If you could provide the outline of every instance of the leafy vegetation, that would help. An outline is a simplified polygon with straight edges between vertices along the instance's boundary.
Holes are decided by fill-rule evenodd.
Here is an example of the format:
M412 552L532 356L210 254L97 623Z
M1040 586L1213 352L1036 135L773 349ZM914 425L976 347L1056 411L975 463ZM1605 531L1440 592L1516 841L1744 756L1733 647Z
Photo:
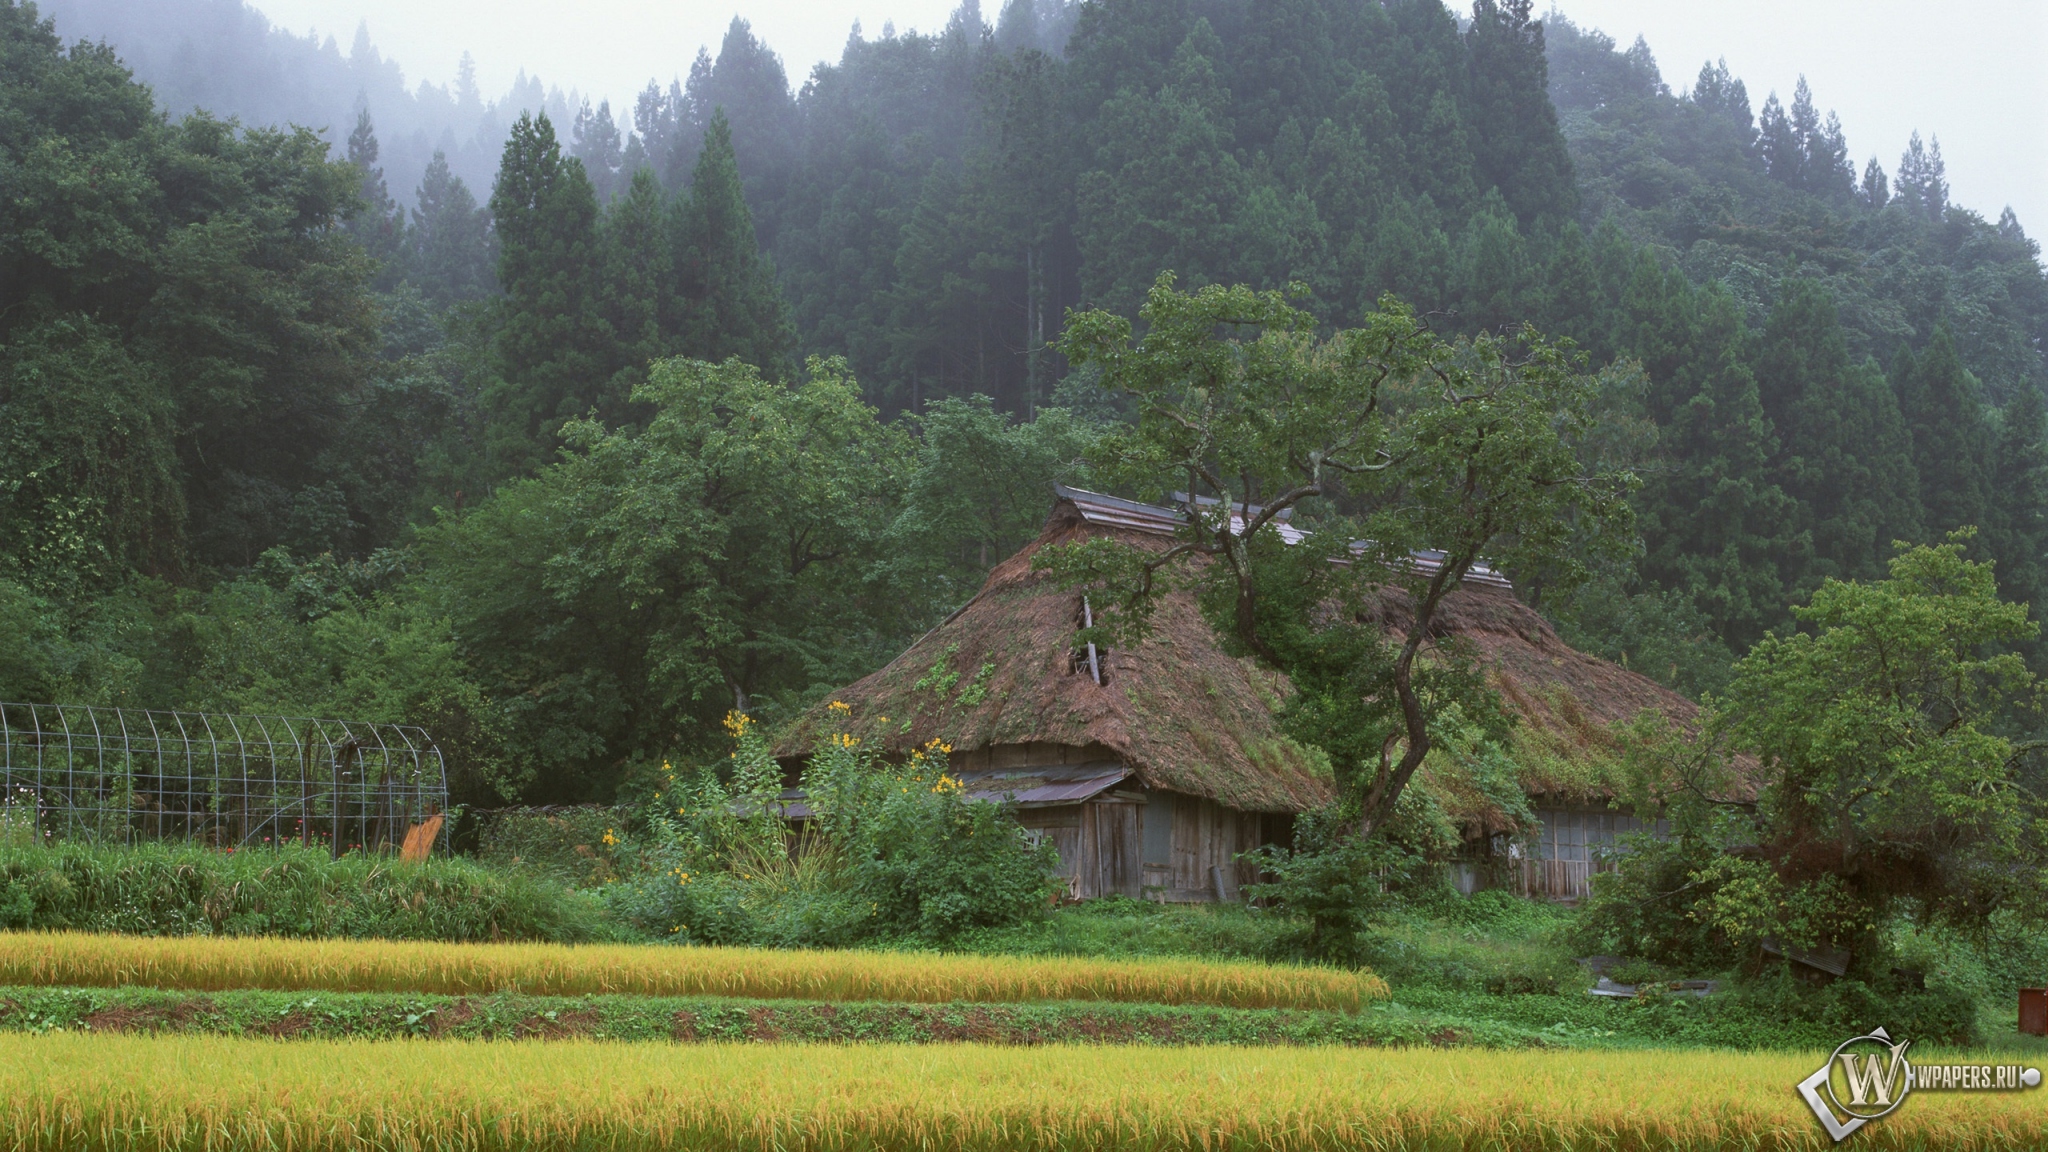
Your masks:
M1885 581L1825 583L1798 615L1813 631L1766 636L1739 665L1725 699L1716 702L1698 739L1646 729L1633 749L1635 800L1671 813L1672 836L1643 839L1599 885L1582 931L1589 945L1674 963L1714 966L1736 963L1760 945L1852 952L1863 979L1889 981L1895 924L1981 933L1991 915L2035 909L2036 813L2029 756L1998 728L2034 682L2021 657L1999 647L2034 633L2024 607L2000 602L1989 565L1964 559L1962 536L1944 545L1902 550ZM1731 759L1731 752L1754 756L1753 766Z
M0 845L0 930L61 930L158 936L373 938L416 940L541 940L565 943L617 939L623 934L594 895L458 859L405 864L356 854L333 858L326 851L291 846L230 854L193 846L153 845L101 847L66 842L43 846Z
M726 782L708 768L655 794L632 855L632 874L604 892L610 906L649 934L688 943L836 946L884 941L945 942L968 930L1009 926L1043 916L1057 894L1052 847L1028 844L1005 805L966 797L961 783L947 774L944 746L932 745L898 766L883 760L843 727L822 736L802 771L802 813L785 808L782 771L757 723L736 712L726 721L736 743ZM791 815L803 817L793 846L788 822Z

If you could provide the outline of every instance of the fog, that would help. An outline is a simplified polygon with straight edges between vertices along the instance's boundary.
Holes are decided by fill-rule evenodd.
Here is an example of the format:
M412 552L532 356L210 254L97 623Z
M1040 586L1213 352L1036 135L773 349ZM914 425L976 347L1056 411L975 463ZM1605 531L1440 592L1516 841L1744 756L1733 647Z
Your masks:
M1773 89L1787 102L1800 75L1806 76L1819 105L1839 111L1857 168L1873 154L1891 171L1912 131L1939 137L1955 202L1992 217L2009 204L2032 235L2048 226L2048 5L2035 0L1961 0L1940 6L1904 0L1576 0L1557 6L1576 23L1599 27L1625 45L1641 34L1650 45L1669 84L1688 85L1702 61L1723 57L1759 103Z
M1625 44L1643 34L1672 86L1688 85L1702 62L1723 57L1760 102L1773 89L1787 102L1799 75L1805 74L1820 105L1839 112L1858 165L1874 154L1891 170L1912 131L1940 137L1955 200L1992 218L2009 203L2032 233L2048 225L2048 5L2034 0L1961 0L1941 5L1893 0L1574 0L1556 7L1575 22L1600 28ZM344 46L364 20L375 43L414 79L448 80L464 50L474 53L484 91L504 92L520 68L623 108L647 79L685 75L699 45L713 48L736 11L782 56L795 85L821 60L834 60L857 20L871 37L892 21L897 29L939 29L955 5L948 0L748 0L742 7L621 0L583 0L572 6L540 0L264 0L256 5L285 29L333 34Z
M1644 36L1669 84L1682 90L1705 61L1724 58L1759 103L1773 90L1787 102L1800 75L1807 78L1819 107L1839 112L1858 169L1872 155L1892 170L1912 131L1940 139L1954 201L1993 219L2008 204L2032 233L2048 223L2048 5L2029 0L1960 0L1942 7L1896 0L1572 0L1554 9L1625 44ZM281 30L335 44L345 56L364 30L387 70L394 64L408 89L425 82L453 87L464 52L472 55L480 94L507 109L538 103L530 88L511 92L521 73L565 95L610 101L622 118L645 83L683 77L701 46L713 51L736 13L781 57L795 87L817 62L835 60L856 24L870 39L888 29L937 31L955 6L950 0L748 0L736 7L623 0L584 0L572 6L534 0L259 0L254 5ZM116 35L117 45L170 100L213 97L216 110L256 118L272 108L235 107L233 99L167 82L144 56L169 53L172 30L132 26L133 0L43 0L66 37ZM481 123L476 157L450 156L473 182L487 183L497 135ZM426 157L402 142L392 167L401 191ZM410 118L370 86L367 99L381 120ZM340 121L347 113L282 108L301 121ZM225 23L236 0L210 0ZM455 135L467 147L473 130L463 122ZM448 146L438 121L427 134ZM993 24L998 5L991 3L983 17ZM330 87L307 75L302 87Z

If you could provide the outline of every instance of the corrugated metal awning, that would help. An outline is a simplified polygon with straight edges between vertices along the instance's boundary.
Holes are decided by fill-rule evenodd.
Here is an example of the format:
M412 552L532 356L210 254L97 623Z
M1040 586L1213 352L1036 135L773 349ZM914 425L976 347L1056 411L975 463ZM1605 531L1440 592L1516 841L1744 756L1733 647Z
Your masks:
M1082 802L1110 789L1133 775L1128 767L1115 761L1090 764L978 770L958 773L968 795L981 799L1012 802L1028 806Z
M1088 524L1172 536L1188 523L1182 509L1151 505L1055 484L1057 498L1072 503ZM1512 581L1484 562L1475 563L1466 573L1462 581L1512 589ZM1446 555L1437 549L1422 549L1411 553L1410 565L1424 577L1436 575ZM1268 523L1289 546L1306 539L1309 533L1292 525L1283 516ZM1234 535L1243 534L1245 522L1239 510L1233 508L1230 518L1231 529ZM1366 541L1355 541L1351 546L1353 553L1362 553L1372 545ZM1259 509L1255 504L1251 510L1255 517ZM1201 498L1201 502L1214 503L1208 498Z

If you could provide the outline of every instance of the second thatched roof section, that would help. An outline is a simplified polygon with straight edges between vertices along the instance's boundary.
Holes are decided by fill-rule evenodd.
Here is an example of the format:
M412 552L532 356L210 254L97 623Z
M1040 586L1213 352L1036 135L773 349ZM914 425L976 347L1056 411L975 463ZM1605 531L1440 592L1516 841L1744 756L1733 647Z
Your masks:
M975 598L888 665L834 695L851 713L822 704L799 717L777 744L780 757L801 757L821 734L847 727L890 756L903 756L934 741L951 746L956 757L997 746L1052 745L1078 750L1074 762L1120 761L1144 787L1204 797L1247 812L1300 812L1326 803L1334 794L1325 766L1278 730L1274 716L1291 689L1284 676L1227 653L1187 592L1163 597L1148 637L1134 648L1100 653L1104 680L1098 685L1071 647L1082 616L1082 595L1031 569L1034 558L1046 547L1106 535L1149 550L1166 548L1178 523L1176 511L1064 488L1039 539L995 567ZM1515 739L1528 791L1590 794L1605 791L1588 767L1611 760L1617 745L1611 726L1652 710L1689 729L1698 713L1694 703L1639 674L1568 647L1540 615L1516 599L1506 580L1486 571L1446 598L1437 618L1438 634L1468 643L1519 722ZM1405 629L1406 605L1394 595L1380 605L1382 624Z

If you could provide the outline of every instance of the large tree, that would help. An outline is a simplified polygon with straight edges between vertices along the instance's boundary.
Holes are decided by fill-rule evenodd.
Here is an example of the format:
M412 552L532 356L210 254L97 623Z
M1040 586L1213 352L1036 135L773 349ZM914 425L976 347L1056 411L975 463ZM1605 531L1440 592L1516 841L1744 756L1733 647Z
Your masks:
M490 219L463 181L451 172L444 152L437 151L429 164L416 194L406 235L408 277L430 303L443 308L462 302L484 299L496 291L494 240Z
M0 546L9 567L39 580L117 580L133 567L173 575L191 558L210 565L247 565L284 535L295 516L330 509L328 543L346 544L352 494L330 488L350 410L364 399L378 316L366 284L374 268L341 225L358 204L361 171L328 159L328 143L312 131L247 128L200 113L170 124L108 47L81 43L66 51L32 5L0 10L0 287Z
M687 196L676 200L672 230L674 288L669 297L676 312L668 322L679 352L713 362L735 357L773 374L782 372L795 342L770 265L760 252L734 149L731 130L721 109L711 117Z
M1174 567L1195 565L1218 629L1238 646L1293 677L1301 697L1291 709L1296 731L1331 754L1350 814L1367 837L1385 828L1450 708L1474 709L1477 681L1455 649L1431 644L1438 610L1469 574L1488 564L1568 588L1600 554L1625 550L1633 541L1627 503L1634 476L1600 453L1598 386L1539 336L1448 343L1391 299L1359 327L1318 340L1314 318L1275 293L1214 286L1183 294L1163 275L1140 312L1145 335L1133 345L1131 320L1098 311L1072 317L1062 348L1075 364L1100 366L1102 385L1130 397L1136 422L1105 438L1095 457L1103 472L1148 495L1171 496L1188 518L1180 542L1158 555L1104 540L1049 552L1048 563L1076 582L1108 583L1120 593L1110 628L1139 625ZM1291 549L1280 543L1289 518L1316 531Z
M500 248L498 277L504 292L497 341L503 386L498 393L494 452L504 473L520 471L543 459L563 421L583 416L599 398L596 391L614 371L614 335L602 309L597 201L580 162L563 154L548 116L523 114L512 129L490 203Z
M1898 918L1977 931L1995 911L2037 912L2048 849L2041 836L2038 748L2008 735L2013 708L2029 703L2035 680L2013 646L2036 635L2026 605L2000 600L1991 564L1964 558L1969 532L1938 545L1903 548L1879 581L1825 581L1795 614L1800 630L1765 636L1738 665L1729 691L1706 712L1699 739L1645 730L1631 744L1634 802L1666 811L1675 834L1639 845L1597 895L1589 925L1604 945L1684 964L1723 964L1750 954L1758 943L1850 952L1864 978L1884 979Z
M904 606L870 575L883 563L907 444L900 431L880 424L839 362L814 361L805 379L788 386L733 358L720 365L677 358L658 362L634 396L653 413L643 428L614 429L590 420L570 425L568 458L503 488L471 514L426 533L431 603L448 616L484 690L493 697L518 761L504 770L533 800L574 801L608 797L631 759L702 744L728 708L766 713L855 678L891 652Z

